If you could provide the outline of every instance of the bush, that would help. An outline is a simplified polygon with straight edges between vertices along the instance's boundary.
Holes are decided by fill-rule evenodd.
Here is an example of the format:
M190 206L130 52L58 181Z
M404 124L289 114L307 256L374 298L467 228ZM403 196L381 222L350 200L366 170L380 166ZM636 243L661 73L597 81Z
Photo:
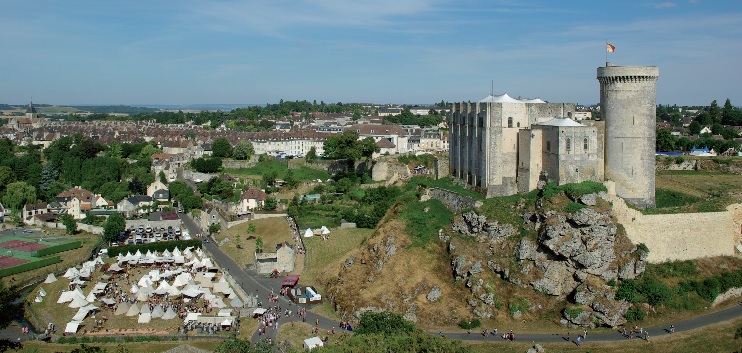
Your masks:
M476 319L471 320L461 319L458 324L459 328L470 330L468 329L473 329L477 328L481 326L481 324L480 320L475 318Z
M675 163L678 164L682 164L684 162L684 158L682 156L679 156L675 157Z
M54 256L36 260L38 261L29 262L21 264L11 267L0 269L0 278L3 277L32 270L43 267L60 262L61 262L61 258L58 256Z
M410 333L414 331L415 327L413 323L405 319L399 315L387 312L377 312L366 311L361 315L359 324L355 330L355 334L375 334L390 335Z
M575 202L571 202L565 207L564 212L569 213L575 213L582 209L586 207L585 205Z
M643 320L646 315L646 314L641 308L637 308L633 307L632 308L628 310L625 317L628 322L633 322Z
M52 246L45 248L37 250L34 257L43 257L48 255L66 251L78 248L82 246L81 241L73 241L68 243Z
M565 314L569 317L574 319L584 312L585 311L581 308L577 307L568 307L564 309Z

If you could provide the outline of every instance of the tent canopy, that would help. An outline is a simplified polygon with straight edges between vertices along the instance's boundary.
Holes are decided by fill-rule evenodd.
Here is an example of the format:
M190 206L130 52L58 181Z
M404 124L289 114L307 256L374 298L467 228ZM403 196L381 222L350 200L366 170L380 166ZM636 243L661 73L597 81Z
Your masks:
M294 286L297 284L300 276L295 274L290 274L289 276L288 274L282 283L282 287L285 286L293 287Z

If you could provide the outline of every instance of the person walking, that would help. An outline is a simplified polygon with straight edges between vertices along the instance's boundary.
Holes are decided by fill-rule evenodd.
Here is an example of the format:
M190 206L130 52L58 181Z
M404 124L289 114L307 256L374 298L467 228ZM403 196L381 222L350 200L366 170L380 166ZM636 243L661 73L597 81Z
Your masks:
M581 342L582 335L581 337L581 335L578 335L576 341L577 346L580 346Z
M671 324L670 327L670 332L671 334L675 332L675 328L673 324Z

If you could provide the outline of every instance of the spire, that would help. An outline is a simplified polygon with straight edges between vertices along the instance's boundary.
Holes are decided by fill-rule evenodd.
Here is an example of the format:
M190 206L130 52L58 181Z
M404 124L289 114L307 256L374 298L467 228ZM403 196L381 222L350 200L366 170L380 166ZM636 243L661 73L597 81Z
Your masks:
M31 101L28 106L26 113L31 113L36 114L37 112L32 102L33 101Z

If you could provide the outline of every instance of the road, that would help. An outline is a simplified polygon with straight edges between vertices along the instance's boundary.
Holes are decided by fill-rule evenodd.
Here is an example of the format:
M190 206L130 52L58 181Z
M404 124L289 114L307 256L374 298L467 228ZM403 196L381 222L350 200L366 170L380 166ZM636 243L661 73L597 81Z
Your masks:
M274 290L277 294L281 287L282 278L273 279L260 276L249 270L241 268L220 250L213 241L203 245L213 256L215 261L237 281L247 293L258 295L258 300L266 304L268 297ZM737 318L742 317L742 304L723 310L673 324L677 332L695 329ZM560 331L548 334L523 333L515 332L515 338L519 341L547 343L573 341L582 330L573 330L569 333L566 328ZM479 331L470 333L462 332L441 332L445 336L452 339L484 341L499 341L503 338L491 336L485 337ZM327 333L332 328L339 329L339 323L323 316L307 311L306 322L310 324L318 323L320 329ZM588 333L587 338L584 342L603 342L627 340L622 334L617 331L613 333ZM669 327L659 327L645 328L649 333L651 339L670 334ZM181 219L192 235L200 232L191 218L184 214L180 214ZM269 328L264 336L259 336L256 331L253 335L251 341L255 342L260 339L270 338L276 342L276 332ZM282 309L289 308L295 313L297 306L283 297L279 296L278 304ZM300 320L298 316L279 319L279 326L295 320ZM510 330L506 327L497 327L499 336ZM489 331L496 327L489 327Z

